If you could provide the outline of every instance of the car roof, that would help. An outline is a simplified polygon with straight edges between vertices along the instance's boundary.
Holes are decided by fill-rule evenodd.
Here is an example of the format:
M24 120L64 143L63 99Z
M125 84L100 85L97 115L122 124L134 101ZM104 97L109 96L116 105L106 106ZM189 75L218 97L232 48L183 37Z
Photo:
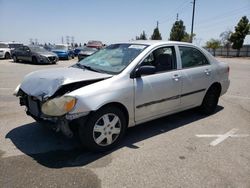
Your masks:
M133 44L137 44L152 45L157 45L155 44L159 45L164 44L177 45L175 44L179 45L181 44L182 45L191 45L195 46L193 44L185 42L172 41L156 40L136 40L134 41L125 42L123 43Z

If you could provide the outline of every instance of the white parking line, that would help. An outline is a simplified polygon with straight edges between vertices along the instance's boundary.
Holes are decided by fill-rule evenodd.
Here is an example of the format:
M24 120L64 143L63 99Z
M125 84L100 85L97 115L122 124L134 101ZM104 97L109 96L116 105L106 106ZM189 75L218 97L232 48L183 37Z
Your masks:
M231 130L224 134L211 134L195 135L198 137L204 138L217 137L217 139L216 139L209 144L209 145L214 146L215 146L222 142L228 138L230 137L234 138L241 137L247 137L250 135L246 134L241 134L237 135L235 134L238 130L239 129L235 129L235 128Z

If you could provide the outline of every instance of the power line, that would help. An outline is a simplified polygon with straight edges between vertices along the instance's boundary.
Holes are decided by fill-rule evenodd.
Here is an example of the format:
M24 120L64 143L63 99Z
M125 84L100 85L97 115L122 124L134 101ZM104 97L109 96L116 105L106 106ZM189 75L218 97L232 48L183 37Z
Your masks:
M180 5L176 7L178 8L176 8L168 14L165 16L168 17L175 14L176 12L180 13L184 8L185 7L191 2L185 0L180 4L178 4ZM172 21L168 18L166 19L165 19L159 22L161 24Z
M246 9L247 10L250 8L246 6L239 8L229 11L225 12L221 14L215 15L217 16L212 16L212 17L201 20L198 22L202 22L203 23L208 21L213 20L213 21L218 19L218 17L223 17L229 15L238 13L242 13L242 10Z

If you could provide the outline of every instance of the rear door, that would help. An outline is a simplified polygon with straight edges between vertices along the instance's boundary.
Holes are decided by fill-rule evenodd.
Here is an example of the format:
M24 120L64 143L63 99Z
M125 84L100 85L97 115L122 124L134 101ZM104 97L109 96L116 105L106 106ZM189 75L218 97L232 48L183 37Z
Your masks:
M212 83L213 79L213 75L212 66L209 62L205 55L198 49L194 47L180 46L179 47L179 53L181 61L182 71L183 80L182 84L181 101L181 106L185 108L187 107L191 107L200 105L202 101L206 91L210 86Z
M179 96L181 91L181 71L177 70L175 50L174 46L167 46L165 47L161 47L156 49L149 54L140 65L141 66L147 65L156 67L156 73L149 75L143 75L140 77L134 79L135 95L135 120L137 123L149 119L160 116L175 110L180 107L180 100Z

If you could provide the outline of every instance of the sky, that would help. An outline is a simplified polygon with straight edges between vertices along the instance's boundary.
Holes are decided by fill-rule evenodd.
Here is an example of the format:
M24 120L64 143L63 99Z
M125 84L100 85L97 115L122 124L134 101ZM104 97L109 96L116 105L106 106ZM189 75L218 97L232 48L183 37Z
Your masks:
M62 37L66 43L66 36L70 36L70 43L72 35L74 38L74 42L81 43L85 43L90 40L100 40L107 44L124 41L131 41L141 34L144 30L149 38L152 34L158 20L159 22L159 29L163 39L168 40L171 28L177 18L183 20L186 30L189 34L191 29L192 9L192 0L109 0L0 0L0 41L15 41L27 43L31 40L36 40L40 43L62 43ZM196 36L194 43L198 45L204 45L206 41L212 38L219 39L220 33L227 30L233 30L242 16L247 16L250 20L250 0L196 0L196 4L194 26L194 32ZM250 35L245 39L245 43L250 44Z

